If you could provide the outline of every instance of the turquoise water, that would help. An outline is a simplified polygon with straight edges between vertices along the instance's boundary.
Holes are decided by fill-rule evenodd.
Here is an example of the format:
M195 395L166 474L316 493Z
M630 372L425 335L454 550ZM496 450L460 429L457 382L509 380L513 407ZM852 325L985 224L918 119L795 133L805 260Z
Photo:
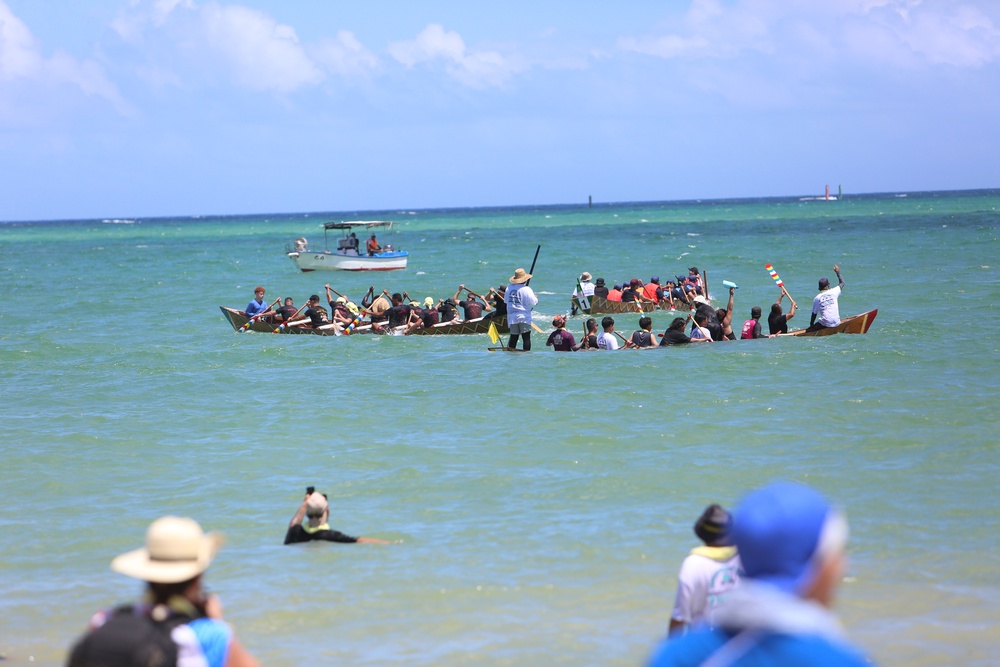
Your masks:
M851 636L883 665L993 664L1000 613L997 410L1000 191L851 197L836 203L781 199L554 207L0 224L0 278L8 304L0 315L0 418L4 457L0 482L0 650L13 663L57 664L93 610L135 597L140 585L107 570L112 556L139 545L149 521L166 513L188 515L227 535L227 544L206 576L243 641L266 665L365 664L377 665L640 664L667 626L678 564L695 541L690 525L707 502L736 503L744 491L779 476L814 484L847 510L852 525L851 566L837 606ZM703 268L717 297L724 279L737 282L736 323L775 300L777 290L762 266L771 261L803 309L791 324L805 327L817 279L839 263L845 276L842 315L880 308L869 335L751 341L638 353L553 354L536 333L532 355L490 354L487 336L326 338L233 333L217 306L245 306L256 283L300 303L327 282L356 299L370 284L418 296L448 297L461 282L481 292L529 264L541 244L532 286L540 295L539 324L566 310L576 275L585 270L610 281ZM342 218L388 218L400 222L395 245L412 253L408 271L381 275L299 273L282 252L299 235L321 243L321 221ZM331 524L344 532L404 541L395 545L280 545L288 521L311 483L331 496ZM616 318L625 333L636 327L637 315ZM654 313L654 328L663 331L671 316Z

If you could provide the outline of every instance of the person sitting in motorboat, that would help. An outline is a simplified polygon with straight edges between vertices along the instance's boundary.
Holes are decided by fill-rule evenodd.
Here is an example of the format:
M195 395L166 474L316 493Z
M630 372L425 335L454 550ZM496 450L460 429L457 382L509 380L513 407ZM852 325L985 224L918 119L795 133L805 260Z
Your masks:
M366 249L369 256L377 254L383 251L378 242L375 234L373 233L369 239L366 244Z

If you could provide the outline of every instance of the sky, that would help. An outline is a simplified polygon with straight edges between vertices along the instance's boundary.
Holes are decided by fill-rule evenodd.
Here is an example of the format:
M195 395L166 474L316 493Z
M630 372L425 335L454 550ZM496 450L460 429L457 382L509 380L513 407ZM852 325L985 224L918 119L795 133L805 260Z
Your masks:
M0 221L376 210L547 204L817 195L828 185L855 194L1000 187L1000 3L995 0L712 0L631 1L559 0L497 3L280 0L0 0Z

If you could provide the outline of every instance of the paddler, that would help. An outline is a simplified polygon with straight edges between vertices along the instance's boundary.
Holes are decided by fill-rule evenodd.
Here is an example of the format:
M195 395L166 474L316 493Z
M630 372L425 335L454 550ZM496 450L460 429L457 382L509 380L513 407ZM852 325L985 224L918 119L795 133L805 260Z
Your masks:
M825 277L820 279L818 285L820 291L814 299L810 325L807 331L815 331L825 328L834 327L840 324L839 307L839 297L845 284L839 270L839 265L834 265L833 269L839 280L839 285L831 289L829 280Z

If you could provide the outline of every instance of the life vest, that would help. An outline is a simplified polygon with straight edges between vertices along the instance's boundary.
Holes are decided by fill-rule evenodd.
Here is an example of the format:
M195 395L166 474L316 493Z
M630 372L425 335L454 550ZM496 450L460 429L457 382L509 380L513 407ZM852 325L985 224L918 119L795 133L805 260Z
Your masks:
M751 318L750 320L745 321L742 327L741 339L753 339L753 334L756 323L757 325L757 320Z

